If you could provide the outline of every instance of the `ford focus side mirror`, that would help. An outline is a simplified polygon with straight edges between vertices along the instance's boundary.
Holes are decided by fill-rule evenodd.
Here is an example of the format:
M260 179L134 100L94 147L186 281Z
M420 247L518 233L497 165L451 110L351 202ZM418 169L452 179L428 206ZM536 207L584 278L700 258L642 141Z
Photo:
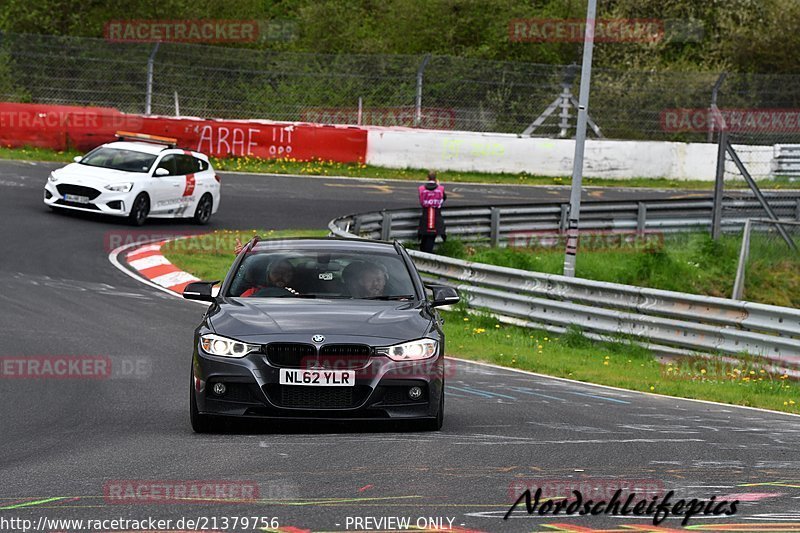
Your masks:
M160 167L155 170L155 176L161 177L169 175L169 171L162 167Z

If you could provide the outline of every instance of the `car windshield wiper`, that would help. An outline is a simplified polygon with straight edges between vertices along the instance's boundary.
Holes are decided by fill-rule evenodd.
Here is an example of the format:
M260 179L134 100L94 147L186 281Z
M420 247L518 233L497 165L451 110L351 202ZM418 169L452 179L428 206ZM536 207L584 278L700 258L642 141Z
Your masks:
M414 298L414 295L382 295L380 296L365 297L361 299L374 300L409 300Z

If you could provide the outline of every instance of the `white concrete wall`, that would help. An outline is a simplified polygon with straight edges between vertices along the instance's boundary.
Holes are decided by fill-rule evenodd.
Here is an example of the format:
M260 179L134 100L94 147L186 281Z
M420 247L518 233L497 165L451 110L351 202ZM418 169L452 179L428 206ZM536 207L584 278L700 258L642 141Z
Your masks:
M398 128L369 128L367 147L367 163L392 168L421 168L426 169L517 173L521 172L549 176L571 176L575 141L564 139L523 138L511 134L418 130ZM611 178L658 178L714 180L717 149L716 144L643 141L590 140L586 142L584 176ZM749 146L740 153L748 168L751 157L759 163L750 171L758 173L757 178L768 174L773 152L772 146Z

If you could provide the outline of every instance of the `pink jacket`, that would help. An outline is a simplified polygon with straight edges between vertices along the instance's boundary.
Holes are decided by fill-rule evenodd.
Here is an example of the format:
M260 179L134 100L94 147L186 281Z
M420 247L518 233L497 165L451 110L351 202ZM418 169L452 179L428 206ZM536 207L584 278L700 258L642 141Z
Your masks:
M420 205L424 208L432 207L437 209L441 207L445 198L445 193L443 185L439 185L432 189L429 188L422 184L419 188L419 197Z

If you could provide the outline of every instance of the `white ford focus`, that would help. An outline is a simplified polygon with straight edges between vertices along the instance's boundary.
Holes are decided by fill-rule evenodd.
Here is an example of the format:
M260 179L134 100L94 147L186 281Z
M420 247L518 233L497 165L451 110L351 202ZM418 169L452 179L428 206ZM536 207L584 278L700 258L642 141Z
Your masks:
M206 224L219 207L220 197L220 181L206 155L176 147L177 140L158 136L118 132L117 137L121 140L99 146L82 157L76 157L75 162L52 172L45 186L44 203L54 209L71 209L127 217L133 225L142 225L148 217L161 218L175 218L190 217L200 224Z

